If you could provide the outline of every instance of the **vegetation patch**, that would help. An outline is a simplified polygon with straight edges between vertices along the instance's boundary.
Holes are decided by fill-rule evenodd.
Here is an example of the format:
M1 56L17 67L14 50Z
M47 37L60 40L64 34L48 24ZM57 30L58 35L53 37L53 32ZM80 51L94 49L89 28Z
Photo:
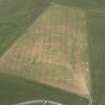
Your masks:
M10 47L24 32L36 19L41 13L43 11L49 6L50 0L45 0L43 5L42 0L15 0L17 1L11 0L0 0L0 56L3 55L3 54L6 50L10 48Z
M54 88L51 87L46 85L40 84L36 82L32 82L28 80L22 79L22 78L6 74L0 74L0 96L1 100L0 103L2 105L13 105L20 102L32 100L39 99L46 99L56 101L63 103L67 105L73 104L74 105L86 105L87 101L87 100L78 96L76 96L72 94L68 93L58 89ZM70 99L72 100L69 100Z
M87 17L88 21L88 30L89 34L88 39L89 46L90 66L91 76L92 80L91 78L92 84L91 82L92 87L91 92L92 92L93 100L93 105L97 105L101 104L104 105L105 103L105 86L104 82L105 78L104 71L105 73L105 46L104 48L105 42L105 28L104 30L105 24L105 14L101 13L102 12L97 13L93 12L88 12L87 15L88 13Z

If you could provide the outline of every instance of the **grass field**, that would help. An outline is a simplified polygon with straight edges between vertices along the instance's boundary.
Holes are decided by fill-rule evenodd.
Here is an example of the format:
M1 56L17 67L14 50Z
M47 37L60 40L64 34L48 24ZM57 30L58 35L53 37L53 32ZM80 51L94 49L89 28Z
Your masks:
M82 105L86 105L87 101L84 99L78 96L73 95L58 89L50 87L51 86L43 85L38 83L23 79L19 77L13 76L12 75L0 74L0 100L1 98L0 104L3 105L11 105L21 102L29 100L42 99L44 98L45 99L53 100L59 102L64 103L68 105L68 104L70 105L71 104L75 105L79 104ZM74 98L75 100L76 101L71 100L69 101L70 98Z
M84 9L88 10L86 9L92 9L104 11L102 10L105 9L105 1L103 0L98 1L100 0L53 0L54 2L60 4L65 5L71 7L76 7Z
M38 17L42 11L46 9L49 4L49 1L51 0L45 0L45 3L42 3L42 0L16 0L18 1L10 0L0 0L0 28L1 26L0 31L0 55L2 55L15 41L17 39L21 36L24 32L33 22ZM40 9L39 7L40 5ZM36 11L38 12L35 12Z
M92 105L100 105L98 104L104 105L105 103L105 83L104 85L105 77L105 46L104 48L105 42L105 28L104 30L105 24L105 14L99 13L90 12L89 14L88 12L88 21L89 37L89 44L90 64L91 73L92 81L92 93L94 100L94 104Z
M104 55L105 47L104 49L105 21L105 4L103 0L100 1L96 0L53 0L53 2L50 0L45 0L44 2L41 0L0 0L0 72L5 74L0 74L0 96L2 100L0 104L5 105L10 105L17 102L39 98L47 98L69 105L88 105L84 97L91 94L93 98L93 105L101 105L105 104L104 98L105 94L104 88L105 88L104 82L105 78L104 71L104 59L105 53ZM6 74L11 74L15 76L13 76ZM57 89L53 88L56 87Z

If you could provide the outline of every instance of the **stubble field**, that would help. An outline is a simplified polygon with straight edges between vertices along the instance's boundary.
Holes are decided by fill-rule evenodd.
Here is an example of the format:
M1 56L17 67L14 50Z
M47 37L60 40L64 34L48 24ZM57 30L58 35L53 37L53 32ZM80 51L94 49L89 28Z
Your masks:
M87 78L89 74L87 47L88 47L87 38L86 21L85 14L81 9L75 8L70 8L65 6L53 4L51 4L47 11L44 12L30 27L20 39L16 41L12 47L1 57L0 63L0 67L3 72L10 72L13 74L24 77L25 78L33 80L60 88L70 92L72 92L81 96L86 96L89 94L88 85L87 87L88 82Z

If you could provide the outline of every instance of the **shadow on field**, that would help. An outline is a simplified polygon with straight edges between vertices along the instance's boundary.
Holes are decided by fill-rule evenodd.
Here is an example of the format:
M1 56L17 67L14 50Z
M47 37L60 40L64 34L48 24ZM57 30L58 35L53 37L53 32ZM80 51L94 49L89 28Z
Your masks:
M105 80L105 14L92 12L88 12L87 15L88 31L89 51L90 63L91 79L92 83L91 83L92 85L92 89L91 93L92 91L93 101L93 105L104 105L105 103L105 82L104 84Z
M56 88L55 88L45 85L35 82L34 82L27 80L26 80L22 78L11 75L5 74L0 74L0 100L1 98L0 103L2 105L10 105L21 102L30 100L41 99L46 99L56 101L63 103L67 105L87 105L87 100L78 96L72 94L61 90Z
M37 18L41 13L47 9L51 1L52 0L44 0L44 3L43 0L5 0L1 2L3 3L1 4L0 5L0 56L2 56L2 55L15 41L16 40L21 36L24 32Z

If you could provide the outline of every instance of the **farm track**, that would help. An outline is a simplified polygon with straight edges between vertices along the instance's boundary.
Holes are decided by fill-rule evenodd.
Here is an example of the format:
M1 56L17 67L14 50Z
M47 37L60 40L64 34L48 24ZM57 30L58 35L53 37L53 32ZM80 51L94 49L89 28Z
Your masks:
M14 105L28 105L37 104L35 105L39 104L40 105L40 104L43 105L65 105L54 101L48 100L43 100L45 99L41 100L34 100L23 102L16 104Z

